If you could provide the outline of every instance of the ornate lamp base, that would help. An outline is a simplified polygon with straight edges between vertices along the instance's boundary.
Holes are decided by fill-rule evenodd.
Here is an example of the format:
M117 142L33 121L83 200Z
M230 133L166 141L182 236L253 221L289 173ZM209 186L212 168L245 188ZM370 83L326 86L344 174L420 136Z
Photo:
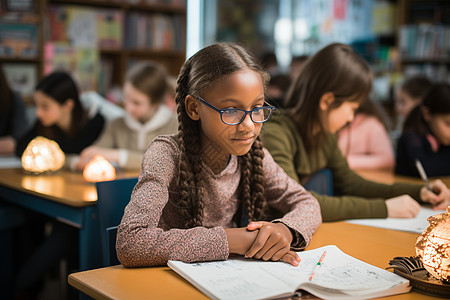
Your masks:
M441 281L432 276L428 272L423 266L422 262L419 258L419 256L414 257L396 257L388 263L392 266L386 269L393 268L395 273L409 280L410 280L413 289L417 291L428 295L442 297L446 298L450 298L450 284Z

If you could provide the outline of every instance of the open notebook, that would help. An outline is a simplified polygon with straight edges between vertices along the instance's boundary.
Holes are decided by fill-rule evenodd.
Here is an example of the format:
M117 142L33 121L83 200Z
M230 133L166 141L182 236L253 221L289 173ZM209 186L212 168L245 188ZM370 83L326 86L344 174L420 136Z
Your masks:
M423 207L423 205L418 214L415 218L390 218L368 219L362 219L346 220L350 223L370 226L402 231L417 233L422 233L428 227L429 223L427 220L427 217L447 212L444 210L432 210L431 208Z
M300 264L297 268L282 262L274 262L240 258L232 258L225 261L221 261L194 263L185 263L178 261L169 261L168 266L209 297L215 299L265 299L287 297L292 296L297 290L304 290L318 297L326 299L365 299L405 293L410 290L409 281L393 273L371 265L345 254L337 247L333 245L323 247L298 253L301 259ZM327 253L321 265L317 264L325 250ZM309 281L313 270L316 275Z

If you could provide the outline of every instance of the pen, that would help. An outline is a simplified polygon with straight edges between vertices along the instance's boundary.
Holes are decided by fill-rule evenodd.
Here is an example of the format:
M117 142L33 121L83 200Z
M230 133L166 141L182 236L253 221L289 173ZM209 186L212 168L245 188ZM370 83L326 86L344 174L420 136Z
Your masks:
M424 180L425 182L427 187L430 191L434 191L433 190L431 186L427 175L419 159L416 159L415 162L416 167L423 181Z
M327 253L326 249L321 256L317 264L315 265L309 278L309 281L311 281L315 275L316 269L317 267L322 265L325 257Z

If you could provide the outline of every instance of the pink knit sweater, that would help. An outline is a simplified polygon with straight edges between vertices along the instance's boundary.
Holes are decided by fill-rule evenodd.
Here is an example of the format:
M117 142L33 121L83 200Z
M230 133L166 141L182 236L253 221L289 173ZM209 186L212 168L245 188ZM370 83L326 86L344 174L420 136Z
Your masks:
M393 149L387 131L381 122L374 117L363 114L357 114L353 122L339 132L339 136L338 143L342 153L346 158L351 169L393 169L395 163Z
M239 195L240 169L237 157L232 156L226 168L218 174L214 174L203 162L203 169L205 173L203 226L189 229L182 229L186 221L177 205L179 199L176 181L178 173L179 150L176 135L157 137L151 144L144 155L141 174L134 190L119 227L116 247L119 260L126 267L131 267L165 265L168 260L179 260L187 262L221 260L227 259L229 255L228 243L224 228L233 227L233 217L240 207ZM264 148L265 196L269 206L281 212L284 216L277 220L288 226L296 233L299 243L291 247L296 250L302 249L308 245L314 232L321 223L320 207L316 199L295 181L288 176L274 161L268 151Z

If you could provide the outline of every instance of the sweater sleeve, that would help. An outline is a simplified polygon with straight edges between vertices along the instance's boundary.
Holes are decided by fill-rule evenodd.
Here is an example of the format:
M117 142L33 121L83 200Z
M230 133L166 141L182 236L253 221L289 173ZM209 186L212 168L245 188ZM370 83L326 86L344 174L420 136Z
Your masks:
M327 147L329 153L327 167L331 169L333 174L334 194L340 196L330 197L321 195L317 195L322 211L322 216L325 221L335 221L344 219L365 218L383 218L387 217L387 208L384 200L393 197L405 194L409 195L420 202L420 193L421 185L402 183L397 183L389 185L378 183L364 179L349 168L346 160L342 155L337 145L336 138L330 136Z
M126 267L135 267L165 265L168 260L178 260L188 262L201 261L224 260L228 258L229 252L228 243L225 231L222 227L215 227L211 228L199 227L184 229L173 228L166 230L158 227L160 219L169 200L169 185L176 174L179 148L174 144L159 138L154 140L145 153L142 166L143 169L138 182L132 194L130 201L125 210L118 232L116 247L119 260Z
M296 233L292 246L293 250L302 250L310 243L312 236L321 223L321 217L319 204L315 198L299 184L285 173L281 167L277 165L268 151L264 149L265 153L264 164L266 197L268 204L276 209L283 214L283 217L275 220L274 221L283 223Z

